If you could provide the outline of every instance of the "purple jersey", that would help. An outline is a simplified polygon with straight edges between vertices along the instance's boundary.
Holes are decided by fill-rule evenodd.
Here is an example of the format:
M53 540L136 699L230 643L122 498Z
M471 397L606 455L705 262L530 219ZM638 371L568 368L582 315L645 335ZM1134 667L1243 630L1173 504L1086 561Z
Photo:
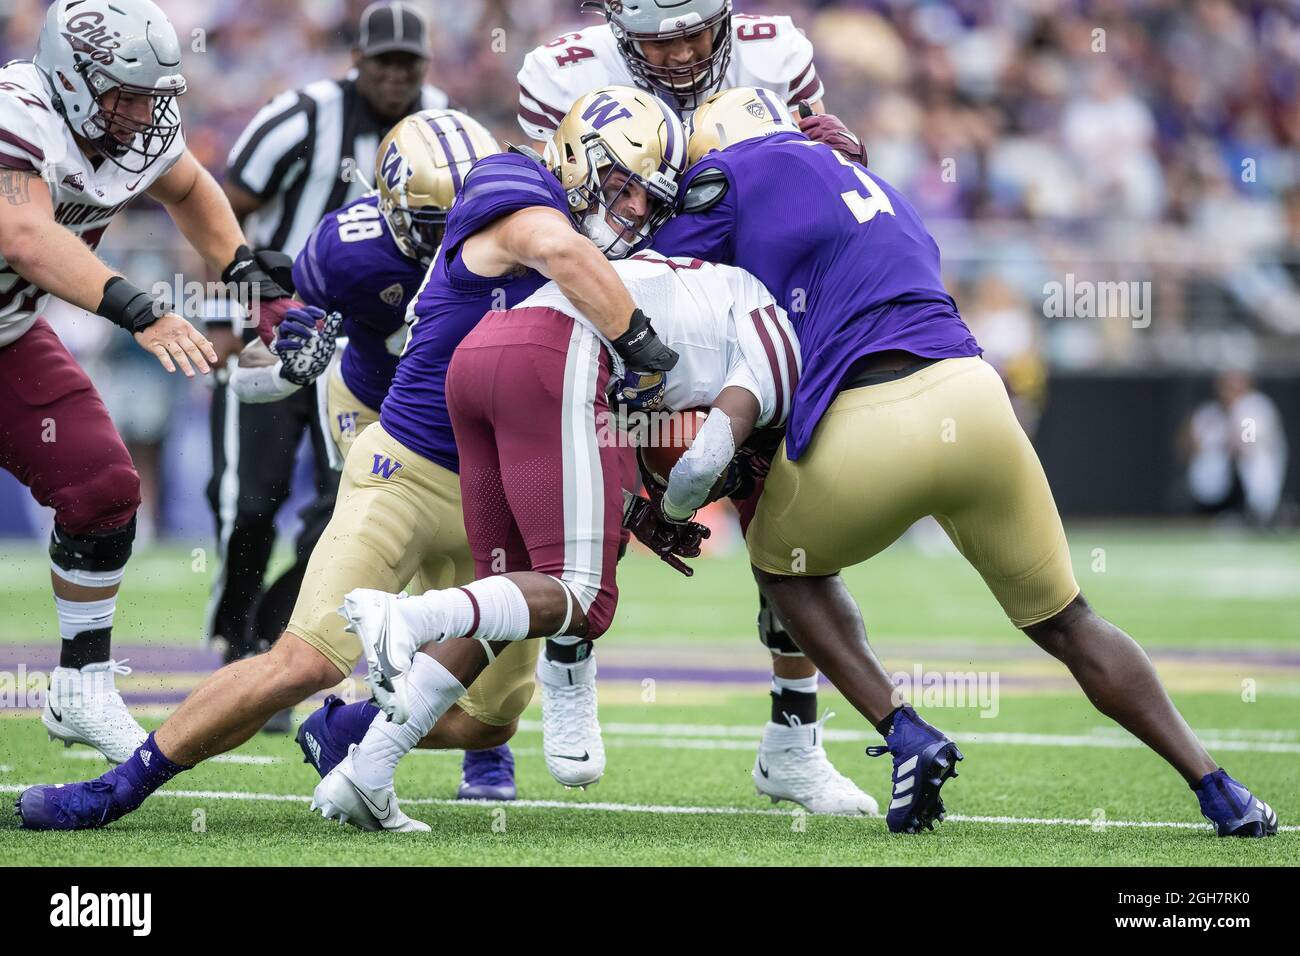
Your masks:
M297 295L304 303L344 315L343 332L350 339L340 362L343 382L361 402L373 409L379 409L397 368L397 352L404 337L405 306L415 294L426 272L422 264L400 252L384 217L379 212L377 195L373 194L360 197L323 217L294 263L293 274Z
M725 175L727 191L706 210L680 213L654 236L652 248L666 256L689 256L738 266L756 275L789 314L800 341L804 363L788 422L787 455L794 461L806 450L818 421L835 396L854 362L870 353L898 349L933 358L972 356L982 352L941 282L939 249L911 206L887 183L825 146L796 133L781 133L709 154L691 168L680 191L690 205L709 190L707 173Z
M485 157L472 167L448 216L442 247L413 305L415 314L410 338L402 355L392 385L382 405L380 421L385 430L404 445L447 469L458 471L459 461L445 396L446 374L455 348L489 311L511 308L546 283L546 277L533 270L497 277L482 277L470 271L460 259L464 241L505 215L530 207L551 207L569 217L566 195L556 177L536 161L514 152Z

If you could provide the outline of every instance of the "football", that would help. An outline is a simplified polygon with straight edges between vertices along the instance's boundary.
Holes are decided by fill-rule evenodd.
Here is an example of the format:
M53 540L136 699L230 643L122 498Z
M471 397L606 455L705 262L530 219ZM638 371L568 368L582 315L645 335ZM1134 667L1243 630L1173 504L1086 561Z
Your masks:
M708 408L696 408L678 412L654 415L638 436L638 453L642 473L646 480L652 480L662 487L667 487L669 475L673 467L689 447L708 415Z

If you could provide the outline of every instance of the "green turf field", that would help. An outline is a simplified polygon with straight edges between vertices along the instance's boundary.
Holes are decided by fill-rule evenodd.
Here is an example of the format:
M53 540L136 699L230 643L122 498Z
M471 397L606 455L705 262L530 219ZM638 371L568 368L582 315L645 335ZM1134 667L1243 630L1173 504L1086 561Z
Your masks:
M398 770L398 790L408 811L435 828L429 835L381 836L327 824L306 809L315 777L289 739L259 736L226 760L183 775L144 808L102 832L28 835L0 821L0 859L9 864L669 864L1012 864L1231 865L1300 864L1300 539L1177 529L1080 526L1071 528L1079 581L1094 604L1148 647L1184 712L1221 763L1274 806L1288 830L1270 841L1216 841L1199 817L1195 799L1173 772L1090 708L1062 669L1007 625L976 575L950 553L930 557L906 541L848 576L889 669L979 673L1000 683L982 707L922 702L921 712L957 739L966 756L959 778L944 787L950 819L929 835L892 838L881 820L808 817L757 798L748 779L768 701L761 681L736 679L736 670L762 671L765 656L750 633L753 593L742 558L703 561L694 580L682 580L650 559L633 554L622 569L620 617L599 648L600 661L620 679L600 682L609 766L605 779L589 792L564 791L552 782L542 764L536 704L515 741L521 802L501 807L450 802L459 774L459 754L417 753ZM115 633L119 644L197 644L210 570L188 549L156 549L138 556L129 572ZM6 800L22 784L81 779L105 766L81 748L66 751L47 742L32 711L0 711L0 792ZM31 643L55 634L41 550L0 548L0 642ZM887 797L889 762L864 758L862 749L879 739L861 718L828 692L822 700L839 714L830 724L827 748L836 764L878 798ZM121 683L127 694L160 686L159 676L139 672ZM169 686L184 686L202 675L169 674ZM147 726L161 722L165 707L141 712ZM673 666L690 672L690 680L662 677Z

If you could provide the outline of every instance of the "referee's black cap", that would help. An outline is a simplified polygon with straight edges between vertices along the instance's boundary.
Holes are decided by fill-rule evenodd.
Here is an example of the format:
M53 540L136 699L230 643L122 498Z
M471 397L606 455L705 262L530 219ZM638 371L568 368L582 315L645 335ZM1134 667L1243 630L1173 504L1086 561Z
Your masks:
M372 56L390 52L404 52L428 59L428 35L426 19L411 2L376 2L366 7L361 16L358 48L363 56Z

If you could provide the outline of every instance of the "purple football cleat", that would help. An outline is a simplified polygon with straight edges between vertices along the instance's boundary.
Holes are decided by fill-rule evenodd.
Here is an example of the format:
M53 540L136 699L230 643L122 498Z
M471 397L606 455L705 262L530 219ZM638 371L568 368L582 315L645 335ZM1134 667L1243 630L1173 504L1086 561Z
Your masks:
M880 756L888 753L893 755L893 790L886 820L889 830L894 833L917 833L924 829L933 830L935 822L944 820L945 810L939 791L946 780L957 775L954 764L964 758L954 743L941 732L920 718L910 705L904 705L893 712L889 729L885 735L886 745L866 748L869 756Z
M1271 807L1256 797L1245 787L1220 768L1205 776L1193 790L1197 795L1203 816L1215 825L1218 837L1231 836L1253 838L1272 836L1278 832L1278 817Z
M458 800L514 801L517 795L514 774L514 757L508 745L504 744L488 750L466 751L464 755L462 780L457 795Z
M321 707L308 716L299 727L296 740L304 755L304 762L310 763L323 779L347 755L350 745L360 743L373 720L380 714L379 708L369 701L347 704L339 696L331 694L326 698Z

